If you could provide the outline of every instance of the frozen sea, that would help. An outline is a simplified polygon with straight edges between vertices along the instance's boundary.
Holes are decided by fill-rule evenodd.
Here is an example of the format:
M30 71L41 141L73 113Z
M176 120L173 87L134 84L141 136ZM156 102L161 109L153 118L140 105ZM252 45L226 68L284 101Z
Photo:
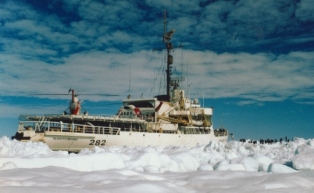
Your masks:
M73 192L77 193L86 192L102 192L119 193L123 192L150 193L158 192L165 193L183 192L187 193L200 192L230 193L259 192L314 193L314 139L295 138L289 142L266 144L254 144L246 142L230 141L226 144L212 142L206 145L201 145L194 147L181 146L155 147L112 147L96 148L92 151L86 149L77 154L60 151L51 151L45 143L19 142L3 136L0 140L0 193L21 192L26 193Z

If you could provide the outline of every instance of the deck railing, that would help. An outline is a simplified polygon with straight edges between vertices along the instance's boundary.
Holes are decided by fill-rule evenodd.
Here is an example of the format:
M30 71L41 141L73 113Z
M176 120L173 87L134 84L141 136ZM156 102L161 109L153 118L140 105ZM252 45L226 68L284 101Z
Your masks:
M33 130L36 132L43 132L47 131L54 132L63 132L84 133L95 134L112 135L119 135L120 133L120 128L114 127L108 127L100 126L88 125L69 123L58 122L44 121L21 121L19 124L19 131L29 130Z
M148 123L145 128L136 128L131 126L130 128L123 128L107 126L97 126L90 124L91 125L85 124L79 124L58 122L46 121L21 121L19 124L19 131L33 130L36 132L63 132L84 133L89 134L112 135L120 135L120 132L139 132L158 133L181 134L211 134L211 129L204 127L196 127L190 126L182 127L177 130L163 130L158 124L156 125L152 123ZM214 130L214 136L223 136L228 135L228 131L224 129L220 129L218 130Z

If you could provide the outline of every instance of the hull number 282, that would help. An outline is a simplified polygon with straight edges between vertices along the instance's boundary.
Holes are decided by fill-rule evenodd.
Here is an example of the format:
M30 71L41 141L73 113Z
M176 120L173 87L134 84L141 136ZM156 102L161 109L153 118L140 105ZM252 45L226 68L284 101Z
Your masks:
M90 141L89 145L102 146L104 146L106 142L106 140L90 140Z

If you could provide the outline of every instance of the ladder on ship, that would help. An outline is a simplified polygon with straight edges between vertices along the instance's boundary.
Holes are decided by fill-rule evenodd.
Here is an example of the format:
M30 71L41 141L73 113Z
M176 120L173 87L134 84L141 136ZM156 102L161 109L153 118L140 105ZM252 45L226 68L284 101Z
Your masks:
M39 121L36 122L34 130L35 128L35 131L42 131L42 127L47 120L46 116L44 116L40 118Z

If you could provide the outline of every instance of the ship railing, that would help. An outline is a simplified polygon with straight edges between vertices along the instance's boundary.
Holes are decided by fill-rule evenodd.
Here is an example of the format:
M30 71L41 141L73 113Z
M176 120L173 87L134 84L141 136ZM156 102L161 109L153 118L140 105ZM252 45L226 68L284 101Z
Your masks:
M114 117L118 115L112 114L100 114L101 117Z
M30 120L29 119L29 118L33 119L37 119L38 120L42 118L43 117L49 118L58 117L79 117L83 118L92 117L96 119L113 118L117 115L109 114L92 115L86 114L80 114L76 115L66 114L47 114L37 115L27 114L22 114L20 115L19 116L19 120L24 121Z
M110 114L90 115L86 114L72 115L52 114L45 114L43 115L20 115L19 118L20 121L34 121L47 120L53 118L58 118L65 117L73 119L74 118L78 118L86 120L112 121L121 120L131 122L141 122L146 121L150 122L154 121L154 117L150 116L132 117L126 117L122 118L116 115Z
M227 130L223 128L218 128L220 129L216 129L214 130L214 134L216 137L223 136L227 136L228 135L228 131Z
M81 124L67 123L63 123L62 121L58 122L44 121L21 121L20 123L19 121L19 126L18 130L21 131L29 130L33 130L36 132L67 132L80 133L93 134L114 135L120 135L120 131L121 129L117 127L105 126L98 126Z
M212 130L208 127L199 127L191 126L187 126L185 127L181 127L180 132L186 134L209 134L211 131Z
M39 119L37 120L44 118L42 117L46 117L46 115L34 115L30 114L26 115L27 114L23 114L19 115L18 119L21 121L26 121L30 119L30 118L35 119Z
M131 122L141 122L144 120L137 117L121 117L117 115L109 114L102 114L100 115L70 115L72 119L73 118L79 118L88 120L91 119L95 121L95 120L100 121L113 121L121 120ZM67 116L69 116L68 114Z
M127 116L111 115L106 115L102 114L102 119L108 121L106 120L110 121L114 121L112 122L119 121L123 121L133 123L131 122L137 123L142 122L146 122L144 121L150 122L154 121L154 117L150 116L142 116L144 115L136 116ZM95 120L97 120L96 118Z

